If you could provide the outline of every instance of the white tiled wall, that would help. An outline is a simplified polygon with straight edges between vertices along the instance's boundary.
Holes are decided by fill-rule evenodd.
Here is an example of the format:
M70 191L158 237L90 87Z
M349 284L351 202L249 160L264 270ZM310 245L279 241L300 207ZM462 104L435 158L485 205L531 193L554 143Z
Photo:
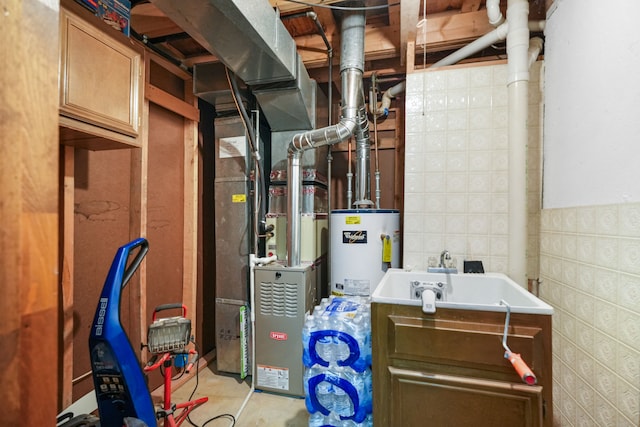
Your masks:
M464 259L482 260L486 271L507 272L509 251L508 244L508 193L509 187L508 140L508 115L507 64L464 67L446 67L407 75L405 146L405 182L403 262L405 268L426 269L429 256L437 256L446 248L457 260L458 268L462 269ZM540 178L540 91L539 86L540 64L535 64L531 71L530 92L528 181L530 222L534 227L530 227L528 275L532 278L538 277L538 238Z
M640 425L640 203L542 210L541 219L540 264L541 277L540 296L555 307L553 339L554 415L558 426L599 426L628 427Z

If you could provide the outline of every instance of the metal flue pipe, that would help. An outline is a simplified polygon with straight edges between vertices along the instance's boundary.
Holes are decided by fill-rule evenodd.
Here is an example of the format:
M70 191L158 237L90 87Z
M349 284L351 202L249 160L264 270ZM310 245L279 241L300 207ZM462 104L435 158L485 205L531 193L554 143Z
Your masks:
M364 53L365 13L361 10L352 10L345 13L342 21L341 38L341 61L342 97L341 118L339 123L323 128L308 131L295 135L288 148L287 199L287 266L300 266L301 227L300 223L302 191L301 178L301 159L304 151L327 145L331 145L344 141L355 134L357 145L357 157L356 178L357 202L370 203L370 162L369 157L370 147L368 125L364 97L362 78L364 70Z

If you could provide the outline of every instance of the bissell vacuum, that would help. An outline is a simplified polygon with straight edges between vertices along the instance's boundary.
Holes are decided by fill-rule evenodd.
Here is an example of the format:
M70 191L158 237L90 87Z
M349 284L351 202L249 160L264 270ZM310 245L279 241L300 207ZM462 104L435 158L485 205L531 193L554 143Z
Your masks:
M146 239L140 237L118 249L109 271L100 297L91 329L89 341L90 360L100 420L85 423L79 419L74 423L73 419L61 425L115 427L157 427L157 419L164 418L164 427L177 427L186 419L190 411L207 401L207 397L179 404L171 403L171 385L172 365L181 366L187 374L199 356L194 350L188 350L187 346L191 341L190 321L186 317L186 308L181 304L167 304L154 309L153 322L149 327L147 347L152 355L151 361L143 369L120 322L120 302L122 291L140 265L149 248ZM161 408L155 409L143 374L161 367L164 374L164 401ZM172 308L182 308L182 316L160 319L156 319L157 312ZM129 264L130 255L134 257Z

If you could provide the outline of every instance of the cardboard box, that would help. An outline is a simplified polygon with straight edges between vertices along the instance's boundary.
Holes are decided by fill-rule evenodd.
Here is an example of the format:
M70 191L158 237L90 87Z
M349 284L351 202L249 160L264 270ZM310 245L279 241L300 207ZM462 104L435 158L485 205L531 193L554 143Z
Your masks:
M123 32L126 36L130 36L130 14L131 4L129 0L97 0L97 8L96 15L109 25L115 29ZM91 0L83 0L87 2Z
M128 36L130 35L130 14L131 4L129 0L75 0L116 30L121 32Z

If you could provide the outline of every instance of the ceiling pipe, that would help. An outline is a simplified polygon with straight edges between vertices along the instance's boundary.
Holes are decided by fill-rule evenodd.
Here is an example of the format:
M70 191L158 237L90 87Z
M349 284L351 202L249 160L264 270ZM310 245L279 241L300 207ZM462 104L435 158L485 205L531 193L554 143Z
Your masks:
M288 148L287 199L287 264L291 267L300 265L301 230L300 222L302 193L301 174L301 158L304 151L327 145L331 145L344 141L354 134L358 143L357 155L364 157L357 162L357 180L366 175L366 182L355 185L368 198L366 191L369 187L369 156L370 146L369 142L368 121L365 108L362 78L364 70L364 49L365 13L361 10L353 10L345 13L342 23L341 44L341 63L342 97L341 118L339 123L323 128L307 131L294 136Z

